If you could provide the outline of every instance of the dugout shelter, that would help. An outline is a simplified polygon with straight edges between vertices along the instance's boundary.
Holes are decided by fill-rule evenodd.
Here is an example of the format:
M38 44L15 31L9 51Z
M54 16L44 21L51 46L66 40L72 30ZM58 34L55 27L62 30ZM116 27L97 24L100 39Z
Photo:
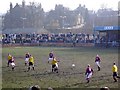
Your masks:
M95 26L94 29L94 45L97 46L114 47L119 47L120 45L120 26Z

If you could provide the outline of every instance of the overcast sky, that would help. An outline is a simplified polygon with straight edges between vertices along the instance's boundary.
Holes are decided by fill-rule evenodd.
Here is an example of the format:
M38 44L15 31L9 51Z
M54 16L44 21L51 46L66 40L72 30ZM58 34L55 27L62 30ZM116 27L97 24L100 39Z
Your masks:
M33 2L32 1L41 3L42 7L43 7L44 11L51 11L49 10L54 9L55 5L58 4L63 4L64 7L67 7L72 10L78 7L80 5L78 4L84 5L90 10L97 10L102 7L101 6L103 3L107 8L111 8L115 10L117 10L118 5L118 1L120 1L120 0L25 0L27 6L29 3L29 2ZM8 9L9 11L9 5L11 1L13 4L14 7L16 3L21 4L23 0L1 0L0 5L0 13L6 13L7 11Z

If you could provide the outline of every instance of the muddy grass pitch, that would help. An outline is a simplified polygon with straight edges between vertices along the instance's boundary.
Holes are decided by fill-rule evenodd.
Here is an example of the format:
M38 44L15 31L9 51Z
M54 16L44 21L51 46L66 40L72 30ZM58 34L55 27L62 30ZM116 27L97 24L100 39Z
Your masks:
M76 48L72 47L17 47L19 48L12 47L2 48L2 87L5 88L28 88L33 85L38 85L42 88L52 87L55 88L98 88L102 87L107 86L111 88L118 88L118 83L114 83L112 77L112 70L111 70L113 62L115 61L117 64L118 66L118 49L114 48L105 48L85 47ZM51 68L50 64L47 63L48 57L48 55L50 51L53 51L57 59L60 60L59 65L59 73L51 73ZM28 52L33 55L33 56L35 59L35 71L31 70L28 73L27 70L27 66L24 65L25 53L26 53ZM94 73L91 79L90 83L87 84L85 78L85 70L87 66L89 63L94 70ZM11 67L7 67L7 54L9 53L14 56L15 60L16 66L14 71L11 70ZM97 67L95 64L95 57L98 53L101 58L101 71L97 71ZM75 64L74 68L73 66L72 68L72 64Z

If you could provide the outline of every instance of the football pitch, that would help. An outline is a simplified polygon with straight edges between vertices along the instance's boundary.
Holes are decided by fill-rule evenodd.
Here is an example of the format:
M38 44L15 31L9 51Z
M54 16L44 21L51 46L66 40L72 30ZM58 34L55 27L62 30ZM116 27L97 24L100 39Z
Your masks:
M55 88L98 88L102 87L107 86L111 88L118 88L118 83L114 83L112 76L112 66L114 61L118 64L118 49L116 48L106 48L86 47L41 47L5 47L7 48L2 48L2 88L28 88L33 85L38 85L42 88L46 88L50 87ZM47 63L48 59L48 55L50 51L53 51L56 57L60 62L58 63L59 67L59 73L52 73L51 70L51 65ZM35 71L31 70L28 73L27 70L28 67L24 65L25 53L26 53L28 52L34 57L35 61ZM85 78L85 71L88 63L89 64L90 64L94 71L94 73L91 79L90 83L87 84ZM14 71L11 70L11 67L7 67L7 57L8 53L9 53L14 56L16 66ZM95 63L95 58L98 53L101 58L101 71L97 71L97 67ZM72 67L72 64L75 64L75 67Z

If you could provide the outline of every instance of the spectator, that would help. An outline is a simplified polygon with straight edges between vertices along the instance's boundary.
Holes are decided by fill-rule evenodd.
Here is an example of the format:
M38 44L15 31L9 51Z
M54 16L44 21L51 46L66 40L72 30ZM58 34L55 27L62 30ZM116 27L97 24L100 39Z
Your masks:
M31 90L41 90L41 88L37 85L33 85L35 86L32 86L28 89Z
M103 87L101 88L99 89L101 90L111 90L107 87Z
M54 34L55 33L51 34L34 34L36 33L32 34L3 34L3 38L2 39L3 44L7 44L12 43L12 44L16 43L20 44L27 43L32 43L47 42L62 42L69 43L73 43L73 40L78 42L83 43L85 42L85 36L86 38L88 34L80 34L82 33L78 34L74 34L70 32L71 33L68 33L64 34L66 33L62 34L64 33Z

